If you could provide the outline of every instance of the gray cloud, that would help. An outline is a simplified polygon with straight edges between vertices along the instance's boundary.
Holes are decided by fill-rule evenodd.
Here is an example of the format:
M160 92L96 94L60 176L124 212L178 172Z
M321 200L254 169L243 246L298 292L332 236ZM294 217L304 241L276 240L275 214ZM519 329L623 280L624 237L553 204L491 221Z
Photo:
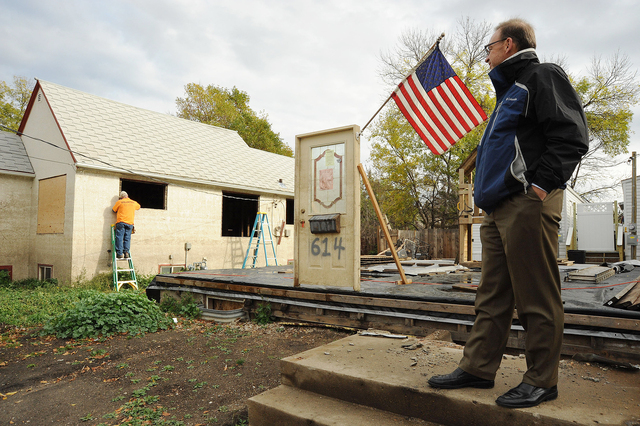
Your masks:
M566 0L513 3L463 0L445 2L429 0L384 1L326 0L215 1L123 0L102 1L0 0L0 34L5 42L0 44L0 80L10 80L14 74L40 78L129 104L162 112L175 112L175 98L183 94L183 86L190 82L240 88L250 94L252 108L267 112L274 128L293 147L296 134L349 124L364 125L388 94L377 75L379 52L394 47L402 31L411 28L431 29L436 33L443 31L453 37L457 20L466 17L494 24L509 17L519 16L530 20L537 29L539 53L545 58L565 57L569 73L584 75L593 55L607 56L618 50L628 55L636 68L640 68L640 50L635 46L640 38L640 29L636 22L640 12L640 2L617 0L607 1L591 0L578 2ZM640 141L637 133L632 140L632 149L640 150ZM633 128L638 134L640 118L636 117Z

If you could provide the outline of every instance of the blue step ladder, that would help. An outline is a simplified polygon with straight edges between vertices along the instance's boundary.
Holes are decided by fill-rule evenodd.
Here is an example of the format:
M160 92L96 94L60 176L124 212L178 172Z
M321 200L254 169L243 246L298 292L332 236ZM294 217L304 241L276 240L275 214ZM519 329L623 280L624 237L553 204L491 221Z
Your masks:
M259 211L256 216L251 234L248 248L245 257L242 268L245 269L247 265L247 261L251 258L251 268L255 268L258 256L258 254L261 244L264 252L266 266L269 266L269 260L273 260L276 266L278 265L270 227L267 214ZM267 244L270 245L273 257L267 257Z
M119 260L116 255L115 240L115 225L111 225L112 256L113 274L113 285L115 290L118 291L125 285L130 285L133 289L138 290L138 286L137 279L132 259L130 256Z

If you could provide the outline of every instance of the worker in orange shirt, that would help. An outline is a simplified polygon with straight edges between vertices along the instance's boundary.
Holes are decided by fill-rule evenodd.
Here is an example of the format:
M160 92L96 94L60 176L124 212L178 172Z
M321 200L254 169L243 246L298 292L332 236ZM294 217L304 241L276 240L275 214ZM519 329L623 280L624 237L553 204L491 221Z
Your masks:
M135 211L140 209L140 205L135 201L130 199L126 191L121 191L118 200L113 207L113 211L117 214L115 230L115 235L116 257L119 259L130 257L130 242L132 231L134 227L134 221Z

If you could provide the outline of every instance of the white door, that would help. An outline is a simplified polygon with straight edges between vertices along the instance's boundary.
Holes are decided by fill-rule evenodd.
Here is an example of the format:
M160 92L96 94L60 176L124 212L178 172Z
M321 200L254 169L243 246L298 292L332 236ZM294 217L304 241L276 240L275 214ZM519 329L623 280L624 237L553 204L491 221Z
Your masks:
M294 285L302 285L347 286L359 291L360 215L360 183L357 167L359 160L358 126L346 127L296 136L296 186L295 190L296 228L296 239L294 271Z

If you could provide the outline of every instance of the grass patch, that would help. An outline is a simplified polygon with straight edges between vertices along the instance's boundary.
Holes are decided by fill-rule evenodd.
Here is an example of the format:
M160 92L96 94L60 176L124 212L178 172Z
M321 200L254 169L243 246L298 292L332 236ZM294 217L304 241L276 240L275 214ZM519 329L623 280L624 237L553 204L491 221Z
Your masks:
M42 287L34 289L0 287L0 323L20 327L30 327L41 326L52 317L63 313L69 309L76 303L85 298L98 293L94 290L82 290L65 287Z
M73 308L75 304L83 300L112 290L112 273L98 274L90 280L86 278L86 271L82 272L70 285L59 286L57 280L43 280L29 279L14 281L9 280L7 271L0 271L0 323L17 327L34 327L41 326L48 322L51 318L56 317ZM155 275L138 275L139 288L143 289L152 281Z

